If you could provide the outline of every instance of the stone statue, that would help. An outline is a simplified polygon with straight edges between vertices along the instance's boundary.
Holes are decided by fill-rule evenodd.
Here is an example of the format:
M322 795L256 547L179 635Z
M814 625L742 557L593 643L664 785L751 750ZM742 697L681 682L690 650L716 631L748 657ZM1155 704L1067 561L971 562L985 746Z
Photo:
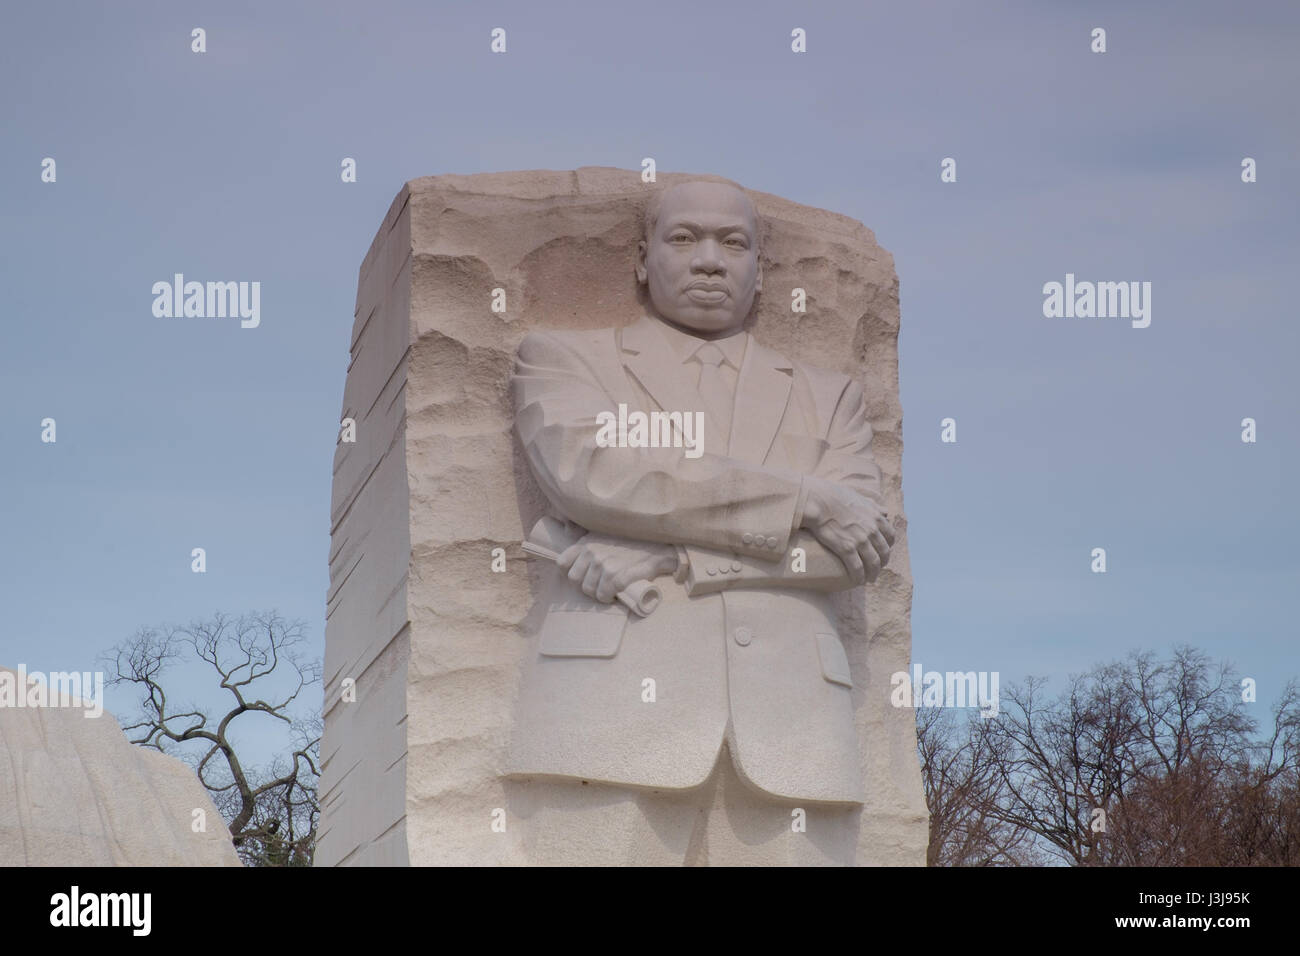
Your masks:
M399 190L360 265L330 509L321 801L316 866L755 863L924 865L928 831L912 710L891 706L891 675L909 667L911 582L902 488L902 411L897 389L898 283L891 255L858 220L706 175L583 167L420 177Z
M862 385L848 376L798 363L763 345L743 328L762 285L759 216L744 191L725 183L694 180L656 192L648 205L634 273L647 292L644 315L619 328L530 332L520 343L512 381L515 427L533 476L568 533L560 542L545 615L524 666L506 771L521 781L518 800L529 860L541 863L841 864L854 862L864 782L844 641L863 637L841 631L830 594L876 581L896 536L884 508ZM644 615L614 598L653 581L657 600Z

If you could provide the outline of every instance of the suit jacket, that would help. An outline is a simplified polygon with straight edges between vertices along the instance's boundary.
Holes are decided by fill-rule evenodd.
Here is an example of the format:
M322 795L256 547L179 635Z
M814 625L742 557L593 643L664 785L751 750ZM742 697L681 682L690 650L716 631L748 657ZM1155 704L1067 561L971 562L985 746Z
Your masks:
M865 799L849 668L829 593L853 586L840 560L806 532L798 530L803 474L825 477L880 501L880 472L871 455L862 385L844 375L795 363L750 338L739 375L730 437L705 435L702 456L688 459L680 448L599 447L597 415L619 408L685 412L707 408L690 375L648 315L622 329L530 333L519 346L514 377L515 427L535 479L559 515L589 530L632 539L681 545L689 560L674 579L657 579L664 597L652 615L638 619L619 604L601 605L554 571L544 614L523 673L506 771L511 774L564 776L655 789L683 789L705 782L726 739L741 777L771 795L798 800L856 803ZM805 550L806 570L793 571L793 548Z

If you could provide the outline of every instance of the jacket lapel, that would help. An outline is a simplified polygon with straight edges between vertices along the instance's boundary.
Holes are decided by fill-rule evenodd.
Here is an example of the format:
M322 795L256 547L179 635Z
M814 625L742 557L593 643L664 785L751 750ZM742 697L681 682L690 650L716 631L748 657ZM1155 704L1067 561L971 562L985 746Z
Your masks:
M775 351L763 346L751 335L747 346L738 381L729 447L730 457L756 464L764 464L785 412L792 383L792 364Z
M792 365L778 353L763 346L751 335L742 362L732 416L730 442L718 453L756 464L764 463L783 418L792 384ZM621 330L622 359L625 366L663 411L687 411L707 408L707 404L696 388L690 373L692 367L683 363L655 326L659 320L644 314L639 319Z
M654 326L659 320L643 315L640 319L621 330L622 362L662 410L683 412L708 408L689 373L690 369L672 349Z

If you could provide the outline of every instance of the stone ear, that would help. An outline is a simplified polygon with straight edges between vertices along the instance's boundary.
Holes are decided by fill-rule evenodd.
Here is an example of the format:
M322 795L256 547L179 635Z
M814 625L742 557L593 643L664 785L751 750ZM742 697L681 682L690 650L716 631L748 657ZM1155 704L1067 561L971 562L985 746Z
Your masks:
M646 266L646 258L648 251L648 246L645 240L643 239L638 241L636 260L634 270L639 283L644 284L648 278L648 274Z

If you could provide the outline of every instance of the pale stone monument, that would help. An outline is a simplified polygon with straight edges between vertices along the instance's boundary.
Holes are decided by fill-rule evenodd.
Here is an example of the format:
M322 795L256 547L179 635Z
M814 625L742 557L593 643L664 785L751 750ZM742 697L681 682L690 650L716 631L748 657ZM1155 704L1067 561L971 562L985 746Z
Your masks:
M194 771L182 761L153 749L132 745L109 712L87 717L86 709L65 699L62 706L0 706L0 866L241 866L226 825ZM0 678L14 684L19 672L0 667Z
M362 266L334 485L319 864L923 863L927 833L911 710L890 707L890 674L908 669L910 591L900 485L901 417L897 396L898 291L891 260L859 222L703 177L664 175L656 185L617 169L581 169L413 180L399 195Z

